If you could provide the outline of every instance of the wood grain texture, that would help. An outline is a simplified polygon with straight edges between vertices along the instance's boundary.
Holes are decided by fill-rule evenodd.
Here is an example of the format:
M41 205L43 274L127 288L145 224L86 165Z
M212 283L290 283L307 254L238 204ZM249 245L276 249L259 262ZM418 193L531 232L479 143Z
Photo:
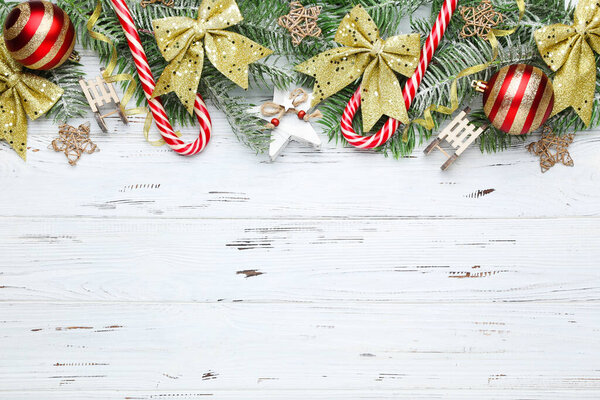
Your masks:
M486 389L560 390L577 389L597 390L600 386L600 372L597 367L597 355L600 351L597 306L581 304L499 304L433 305L363 304L345 302L337 304L120 304L0 303L3 357L0 366L0 386L5 390L52 390L67 386L64 390L215 390L220 389L341 390Z
M206 400L218 399L231 400L248 399L248 397L272 400L304 400L308 399L323 400L376 400L418 399L435 400L439 399L460 400L504 400L525 399L529 400L562 399L597 399L597 391L576 389L572 390L526 390L520 389L505 391L481 390L449 390L418 389L420 390L303 390L296 391L284 390L255 390L251 391L219 390L212 390L164 391L160 390L146 391L30 391L8 392L5 397L0 391L0 400L15 400L37 399L54 400L78 400L82 399L99 400Z
M0 216L46 217L51 216L209 218L312 218L316 217L357 218L493 218L598 216L600 196L600 165L597 161L600 143L597 133L579 134L571 149L576 168L557 166L542 177L537 158L527 153L524 143L500 154L482 155L477 148L470 148L448 172L438 170L444 159L435 153L425 157L418 148L413 157L396 161L377 154L327 145L319 152L293 143L276 163L271 163L244 148L232 135L223 135L227 129L221 114L214 112L215 136L204 153L198 157L182 158L165 147L154 147L143 141L141 119L134 119L126 133L114 133L104 136L92 131L93 140L102 149L99 153L83 156L76 167L69 166L63 154L46 150L57 130L53 125L51 135L30 134L29 146L38 152L29 152L27 165L3 145L0 154L0 173L5 191ZM9 199L31 199L30 206Z
M142 137L143 118L133 116L127 128L115 116L107 119L109 134L102 134L92 119L92 136L102 152L83 156L76 167L69 166L63 154L46 149L57 133L57 125L41 120L30 122L27 164L2 142L0 148L0 400L233 399L321 400L390 399L596 399L600 397L600 247L600 162L600 130L578 134L570 150L576 167L556 167L542 176L537 159L528 154L522 142L499 154L485 155L470 147L445 174L438 169L445 159L439 153L424 157L419 147L412 156L398 161L325 142L320 152L293 142L274 164L252 153L234 138L223 115L209 105L216 132L204 154L184 159L165 147L151 147ZM89 78L98 76L99 63L93 53L81 51ZM269 89L254 96L256 102L272 97ZM193 139L198 127L182 129Z
M2 218L0 222L0 255L0 301L81 301L222 302L245 301L290 302L370 301L412 303L509 302L596 302L600 297L600 247L600 225L595 218L565 219L534 219L512 220L296 220L111 219L51 218L40 219Z

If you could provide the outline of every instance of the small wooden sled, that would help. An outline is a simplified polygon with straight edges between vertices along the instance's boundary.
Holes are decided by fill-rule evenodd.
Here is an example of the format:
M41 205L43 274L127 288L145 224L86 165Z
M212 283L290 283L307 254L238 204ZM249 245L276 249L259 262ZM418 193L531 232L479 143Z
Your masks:
M80 80L79 83L90 106L94 114L96 120L103 132L109 131L104 120L105 117L118 113L123 123L128 124L128 120L122 109L120 101L112 83L106 82L102 74L93 80ZM115 110L103 115L100 112L99 108L103 105L113 103L115 104ZM100 72L104 72L103 67Z
M470 124L470 120L466 117L471 110L467 107L452 121L424 151L425 154L429 154L435 149L437 149L447 156L448 160L442 165L441 169L445 171L449 168L464 151L470 145L485 131L487 125L478 128ZM453 155L448 154L445 150L440 147L441 142L445 140L455 151Z

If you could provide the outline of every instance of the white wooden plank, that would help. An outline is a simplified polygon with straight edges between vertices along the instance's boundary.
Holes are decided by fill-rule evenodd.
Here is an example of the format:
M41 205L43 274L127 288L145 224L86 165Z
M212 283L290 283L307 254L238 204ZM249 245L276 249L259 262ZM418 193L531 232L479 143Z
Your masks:
M437 305L365 304L346 302L331 305L287 304L126 304L0 303L1 329L0 389L9 391L30 390L175 390L209 392L217 389L238 390L391 390L444 389L600 390L600 374L597 357L600 351L599 304L487 304Z
M250 395L252 399L295 400L304 400L308 399L321 400L370 400L425 399L429 400L442 399L456 400L483 399L489 400L524 399L530 400L561 399L598 399L598 391L573 389L561 390L499 390L451 390L447 389L439 390L424 389L420 390L330 390L323 391L313 390L269 390L235 391L213 390L163 391L159 390L151 391L69 391L64 386L58 390L52 391L20 391L0 392L0 400L78 400L82 399L95 400L154 400L158 399L171 400L204 400L209 399L230 400L248 400Z
M0 300L217 302L254 301L377 301L410 303L592 301L600 300L600 247L600 225L597 218L538 220L316 220L180 220L150 219L42 219L2 218L0 224Z
M0 179L4 193L0 198L0 216L45 216L138 217L155 216L185 218L228 217L251 218L278 217L432 217L436 218L598 216L600 195L600 164L597 155L600 150L598 133L580 135L572 148L576 168L557 166L545 175L540 173L537 159L528 154L523 146L500 154L483 156L474 148L446 173L438 169L444 160L434 155L425 158L417 151L414 158L397 161L357 150L325 148L321 153L293 145L279 161L271 164L252 154L231 137L216 138L205 153L191 158L178 157L170 149L151 147L133 127L127 133L98 136L95 140L102 152L83 156L77 167L69 167L63 154L47 150L51 138L31 137L29 145L41 151L30 154L27 164L5 150L0 158ZM215 125L223 128L224 121L215 120Z
M527 153L524 145L519 144L507 151L492 155L482 155L477 148L469 149L451 169L444 173L438 169L445 159L439 154L424 156L419 148L412 157L398 161L387 159L378 154L326 144L321 152L293 143L276 163L266 163L266 156L256 156L234 138L222 114L213 111L215 131L212 142L203 154L189 158L179 157L166 147L156 148L145 142L142 133L142 117L132 118L131 126L125 127L116 116L109 119L110 134L102 135L92 119L93 136L102 152L83 156L77 167L69 167L64 156L47 148L57 131L56 125L42 120L30 122L29 158L26 164L5 144L0 144L0 180L3 190L0 200L0 215L7 216L173 217L180 218L230 217L251 218L278 217L432 217L436 218L598 216L600 195L599 131L580 133L571 149L576 168L557 166L545 175L540 174L537 158ZM95 58L85 58L91 74L96 75ZM198 130L191 127L185 130L190 140Z

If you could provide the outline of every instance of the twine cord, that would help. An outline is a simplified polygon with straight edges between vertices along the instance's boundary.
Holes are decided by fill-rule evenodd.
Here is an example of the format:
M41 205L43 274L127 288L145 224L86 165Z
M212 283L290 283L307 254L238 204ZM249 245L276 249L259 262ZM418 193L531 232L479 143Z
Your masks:
M82 154L86 153L89 154L99 151L99 149L96 144L91 141L90 136L90 125L89 122L76 128L66 124L59 125L59 137L53 140L49 148L53 149L57 152L63 152L72 166L76 165Z
M502 14L494 10L493 6L489 0L483 0L478 7L470 7L462 6L460 9L460 13L465 23L459 35L463 38L478 36L484 38L488 35L490 30L496 26L502 23L504 19Z
M280 119L286 114L294 114L298 115L302 110L298 110L295 108L304 103L308 100L308 94L303 88L299 88L290 93L290 98L294 107L286 110L284 106L271 101L264 102L260 107L260 113L266 117L273 117ZM302 120L307 122L315 118L320 118L324 115L318 109L309 114L306 111ZM267 125L267 129L275 129L275 125L268 123Z
M569 147L573 142L575 134L570 134L562 136L555 136L550 126L544 126L542 137L539 141L531 143L527 146L527 150L540 158L540 165L542 173L546 172L555 165L559 163L570 167L574 166L574 162L568 150Z
M302 110L298 110L295 108L304 103L308 100L308 94L303 88L297 88L291 93L289 97L292 101L293 108L287 109L283 105L270 101L263 103L260 108L261 114L267 117L274 117L279 120L286 114L293 114L298 115ZM321 118L323 114L318 110L316 110L310 114L306 113L302 119L307 123L310 119ZM276 126L269 122L266 126L269 129L274 129Z
M292 42L294 46L298 46L306 36L319 37L322 32L317 23L322 7L318 6L305 8L299 1L290 2L290 11L288 15L283 16L278 19L278 24L289 31L292 38Z

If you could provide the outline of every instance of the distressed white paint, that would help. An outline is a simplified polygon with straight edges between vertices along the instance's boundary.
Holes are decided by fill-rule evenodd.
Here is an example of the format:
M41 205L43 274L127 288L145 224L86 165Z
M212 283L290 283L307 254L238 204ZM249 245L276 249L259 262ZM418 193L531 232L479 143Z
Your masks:
M50 399L325 399L559 399L594 399L599 397L600 299L600 206L600 131L579 134L571 148L575 168L558 166L542 176L537 161L519 144L500 154L484 155L470 147L446 174L438 170L444 158L436 153L426 158L418 149L413 156L399 161L329 143L319 152L293 142L273 165L266 156L255 156L235 140L221 114L213 112L215 135L203 155L186 159L144 142L140 117L125 128L117 118L109 118L110 134L104 136L92 122L92 133L102 152L83 156L77 167L70 167L62 154L46 149L58 128L45 120L30 123L28 162L24 163L4 143L0 147L0 400ZM91 77L97 74L98 62L89 52L82 52ZM271 96L266 90L256 103ZM185 128L191 139L196 128Z
M122 390L196 390L209 393L213 390L360 390L477 389L504 390L508 389L541 390L600 389L600 373L596 365L600 345L597 332L598 315L595 305L531 304L396 304L347 301L335 304L267 303L254 304L234 303L57 303L3 304L3 345L20 351L8 352L0 368L0 385L6 390Z
M600 237L600 226L595 218L570 219L428 220L335 220L307 219L290 220L204 219L159 219L93 219L83 218L4 219L10 223L0 225L3 248L13 249L4 257L6 266L2 268L0 298L4 301L79 301L209 302L301 302L322 303L351 301L366 302L376 301L408 304L437 303L443 304L521 302L592 302L600 297L600 251L594 238ZM248 277L241 271L255 271L263 274Z

